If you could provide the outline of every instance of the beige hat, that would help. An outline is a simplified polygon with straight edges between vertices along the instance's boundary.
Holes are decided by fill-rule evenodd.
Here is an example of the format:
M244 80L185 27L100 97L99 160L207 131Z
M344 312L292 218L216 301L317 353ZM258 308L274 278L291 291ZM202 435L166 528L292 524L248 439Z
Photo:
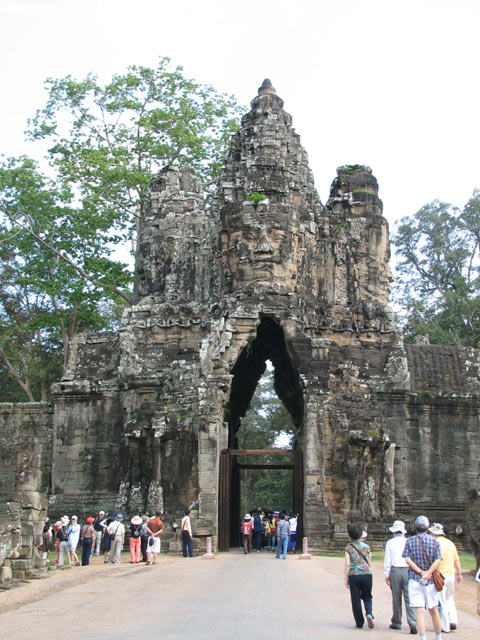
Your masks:
M430 533L434 535L445 535L444 532L444 528L442 524L438 523L432 523L432 524L429 529Z
M142 524L142 519L140 516L136 515L131 520L131 524L136 525Z
M249 520L251 519L251 515L248 513L246 514L245 515L244 520Z
M406 533L406 529L403 521L397 519L389 529L392 533L396 533L400 532L404 534Z

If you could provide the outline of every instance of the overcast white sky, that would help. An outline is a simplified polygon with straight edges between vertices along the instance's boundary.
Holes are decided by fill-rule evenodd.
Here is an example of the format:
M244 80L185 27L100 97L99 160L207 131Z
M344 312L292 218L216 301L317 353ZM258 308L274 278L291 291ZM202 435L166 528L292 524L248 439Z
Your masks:
M162 0L0 0L0 69L3 89L0 110L0 152L6 155L36 154L35 148L23 142L26 120L43 104L46 94L43 88L44 78L71 75L80 79L92 71L107 79L113 72L123 73L129 64L155 66L158 56L167 56L184 67L186 75L228 93L234 93L240 102L248 105L265 77L269 77L281 96L308 153L320 198L325 202L338 165L349 163L369 164L378 179L386 217L391 223L436 198L463 206L476 186L480 188L479 65L480 2L476 0L253 0Z

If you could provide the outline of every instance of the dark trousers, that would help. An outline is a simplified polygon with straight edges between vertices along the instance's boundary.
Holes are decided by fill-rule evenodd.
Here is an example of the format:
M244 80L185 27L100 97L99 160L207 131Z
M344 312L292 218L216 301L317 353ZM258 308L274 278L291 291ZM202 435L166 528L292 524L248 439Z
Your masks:
M182 549L183 557L187 557L187 549L188 551L188 555L189 557L193 557L193 542L188 532L186 531L182 531L181 533Z
M91 538L85 538L83 539L82 550L82 566L88 566L89 564L89 560L92 550L92 542Z
M147 551L148 541L148 537L141 537L141 546L142 560L143 562L147 562Z
M253 531L253 548L257 550L258 551L260 551L261 547L261 545L262 531Z
M372 615L372 574L360 574L356 575L350 575L348 579L349 583L352 608L354 617L357 627L361 628L364 624L364 614L363 616L361 601L364 601L366 615Z

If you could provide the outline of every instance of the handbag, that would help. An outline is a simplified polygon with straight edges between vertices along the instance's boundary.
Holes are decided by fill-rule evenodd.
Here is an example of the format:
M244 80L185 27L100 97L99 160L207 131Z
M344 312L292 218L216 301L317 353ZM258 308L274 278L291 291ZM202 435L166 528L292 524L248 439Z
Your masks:
M441 572L436 568L432 573L432 577L434 581L435 587L437 591L442 591L445 583L445 578ZM428 563L430 567L432 563L424 546L420 536L417 537L421 545Z

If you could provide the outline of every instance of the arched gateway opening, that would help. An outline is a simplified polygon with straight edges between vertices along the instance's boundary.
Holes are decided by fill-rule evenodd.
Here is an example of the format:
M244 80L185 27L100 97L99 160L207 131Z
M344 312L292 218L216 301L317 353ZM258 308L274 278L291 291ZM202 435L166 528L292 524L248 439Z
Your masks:
M229 401L226 406L224 419L228 426L228 449L222 451L220 461L219 496L219 529L218 546L220 550L227 550L232 546L237 546L240 541L240 469L239 456L252 456L252 464L256 456L267 453L276 454L275 450L263 451L253 450L239 451L237 433L246 414L258 383L266 368L266 362L270 360L274 368L274 389L290 415L297 432L290 452L291 464L282 466L293 469L293 509L303 515L303 442L302 431L304 412L303 395L299 375L286 343L284 333L280 325L271 318L263 317L257 329L256 336L244 348L232 370L233 377ZM301 537L301 516L296 536ZM279 450L279 454L285 455L285 450ZM267 468L276 465L263 465Z

